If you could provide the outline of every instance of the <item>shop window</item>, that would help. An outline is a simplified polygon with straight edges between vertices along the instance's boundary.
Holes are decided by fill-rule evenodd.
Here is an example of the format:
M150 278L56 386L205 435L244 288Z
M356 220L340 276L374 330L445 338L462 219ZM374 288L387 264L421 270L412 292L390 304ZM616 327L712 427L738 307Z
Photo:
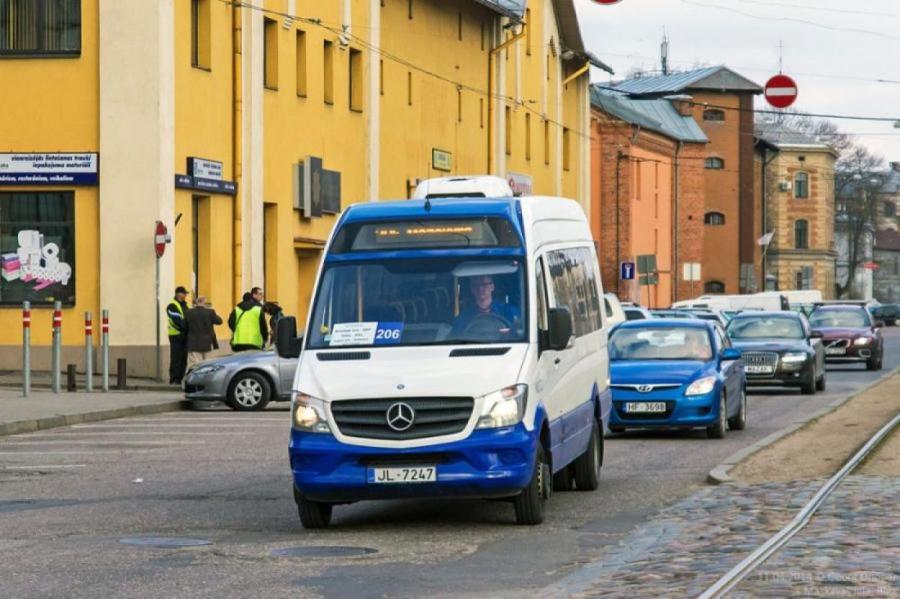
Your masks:
M794 177L794 199L805 199L809 197L809 177L807 173L803 172L797 172Z
M334 59L333 42L327 40L323 42L323 99L326 104L334 104Z
M725 225L726 219L724 214L717 212L707 212L704 217L704 224L709 225L716 226L720 226Z
M703 120L710 122L721 122L725 121L725 114L724 110L716 109L707 109L703 111Z
M264 21L264 87L274 90L278 90L278 34L277 21L266 18Z
M801 219L796 221L794 226L795 246L796 249L808 249L808 221Z
M299 30L296 33L296 46L295 50L296 56L296 92L299 97L307 97L307 41L306 32Z
M210 17L210 5L213 0L191 0L191 63L193 67L209 70L211 66L210 36L211 32Z
M723 159L716 157L710 157L705 159L704 164L704 168L709 169L720 170L725 168L725 163Z
M570 170L571 164L571 148L570 137L571 137L569 128L563 128L563 146L562 151L563 155L562 159L563 163L563 169L566 171Z
M0 304L21 306L23 301L29 301L34 305L51 305L57 300L68 306L75 304L75 247L74 192L1 192L0 198Z
M725 294L725 285L723 282L714 280L712 281L707 281L704 285L704 292L708 294Z
M349 104L350 110L361 112L363 109L363 80L362 51L355 49L350 49L349 54Z
M76 56L80 54L81 46L81 0L57 0L52 2L36 0L0 0L0 56L32 55L61 56Z

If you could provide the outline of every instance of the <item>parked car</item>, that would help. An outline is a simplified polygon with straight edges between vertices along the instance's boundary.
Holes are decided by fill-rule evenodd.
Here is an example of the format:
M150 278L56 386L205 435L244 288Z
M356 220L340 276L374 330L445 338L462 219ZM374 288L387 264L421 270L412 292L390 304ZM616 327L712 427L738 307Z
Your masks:
M627 321L647 319L653 318L650 312L646 309L640 306L632 305L623 305L623 310L626 320Z
M882 305L875 307L870 310L871 315L877 320L883 321L888 326L896 326L898 321L900 321L900 304L882 304Z
M728 428L739 430L745 429L747 417L746 381L740 355L714 323L697 319L651 319L623 323L612 332L609 342L611 382L613 408L610 418L610 431L620 432L628 428L705 428L709 438L723 438Z
M604 302L606 314L606 318L609 328L620 323L626 321L626 316L622 306L617 296L612 293L606 293L604 296Z
M810 316L810 324L814 331L822 335L825 356L828 361L841 362L865 362L868 370L881 370L883 362L883 340L881 332L882 321L873 319L867 309L862 304L848 305L840 305L830 304L817 307Z
M810 329L809 322L801 315L791 311L768 312L757 312L752 311L739 313L730 322L726 332L734 347L740 350L745 366L748 385L800 387L803 394L811 394L826 389L825 353L821 341L821 333Z
M282 358L273 350L265 351L247 351L205 361L191 368L186 374L183 380L183 388L186 399L195 400L222 401L234 410L243 411L261 410L271 401L289 401L291 397L291 388L298 361L296 358Z
M684 310L650 310L651 314L653 318L664 318L687 319L697 319L697 317L691 312Z
M717 323L724 328L728 325L728 321L718 310L706 309L692 308L690 309L682 310L692 314L699 319L712 321Z

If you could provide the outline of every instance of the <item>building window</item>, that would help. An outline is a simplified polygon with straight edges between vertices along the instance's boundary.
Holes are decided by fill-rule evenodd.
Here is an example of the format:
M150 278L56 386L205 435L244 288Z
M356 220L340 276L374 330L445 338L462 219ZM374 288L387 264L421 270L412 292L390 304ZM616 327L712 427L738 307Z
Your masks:
M55 300L71 307L75 302L75 251L74 192L0 192L0 265L2 269L0 280L0 304L20 306L25 299L35 305L52 305Z
M81 0L0 0L0 56L38 55L78 56L81 49Z
M705 159L704 164L705 169L714 169L719 170L724 169L725 163L723 159L716 157L710 157Z
M505 110L505 151L506 155L512 155L512 112L510 107L506 105Z
M458 41L462 41L463 37L463 16L461 11L459 11L458 14Z
M363 110L363 78L362 51L355 49L350 49L349 54L349 106L350 110L360 112Z
M798 290L807 290L812 289L812 281L813 271L812 267L804 266L796 273L795 282L795 288Z
M462 91L461 87L457 87L457 122L460 123L462 122L462 114L463 110L462 101Z
M211 65L210 52L210 6L211 0L191 0L191 63L193 67L209 70Z
M525 156L526 160L531 160L531 121L530 114L525 113Z
M272 19L264 18L264 87L274 90L278 90L278 36L277 21Z
M307 97L307 42L306 33L299 29L296 33L296 92L299 97Z
M888 201L883 203L883 210L884 216L889 217L896 216L896 205L892 201Z
M805 199L809 197L809 178L807 173L803 172L797 172L794 177L794 199Z
M571 159L570 138L570 132L569 128L563 128L563 146L562 150L563 156L563 169L567 171L570 170Z
M721 122L725 121L725 114L724 110L716 109L705 109L703 112L703 120L713 122Z
M808 249L808 222L805 220L800 219L800 220L795 221L794 231L795 239L795 249Z
M726 219L724 214L717 212L707 212L704 217L704 224L708 225L719 226L725 225Z
M408 0L408 19L413 19L413 0Z
M334 61L333 42L326 40L323 43L323 99L326 104L334 104Z
M484 128L484 117L485 119L484 110L484 99L479 97L479 118L480 128Z
M708 294L725 294L725 284L720 281L709 281L704 284L704 292Z

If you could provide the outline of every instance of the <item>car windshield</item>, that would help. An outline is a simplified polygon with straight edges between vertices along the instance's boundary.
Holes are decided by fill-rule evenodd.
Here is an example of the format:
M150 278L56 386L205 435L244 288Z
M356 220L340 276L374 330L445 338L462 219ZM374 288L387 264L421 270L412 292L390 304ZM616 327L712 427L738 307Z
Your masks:
M527 341L523 260L517 259L483 259L460 257L456 258L395 259L326 265L318 291L308 335L310 348L385 346L514 342Z
M727 331L728 336L733 339L740 340L765 339L801 339L805 338L803 327L798 318L782 317L772 317L753 316L749 317L736 317L729 324Z
M713 355L707 330L698 328L662 327L642 328L620 328L615 331L609 341L610 360L709 360Z
M836 327L851 327L860 328L869 326L868 320L863 310L817 310L811 315L810 320L811 326L819 328Z
M630 321L635 320L645 319L645 315L641 311L633 309L625 309L624 312L626 319Z

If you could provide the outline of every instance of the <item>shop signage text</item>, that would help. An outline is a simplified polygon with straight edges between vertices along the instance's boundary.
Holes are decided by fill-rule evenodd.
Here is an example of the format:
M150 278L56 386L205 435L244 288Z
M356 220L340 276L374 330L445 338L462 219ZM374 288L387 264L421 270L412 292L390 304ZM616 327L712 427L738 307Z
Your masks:
M99 153L0 153L0 185L97 185L99 181Z
M450 172L452 169L452 152L447 151L436 148L432 148L432 165L433 169L443 171Z
M196 157L188 157L188 174L193 177L202 179L223 180L223 163L219 161L215 161Z

